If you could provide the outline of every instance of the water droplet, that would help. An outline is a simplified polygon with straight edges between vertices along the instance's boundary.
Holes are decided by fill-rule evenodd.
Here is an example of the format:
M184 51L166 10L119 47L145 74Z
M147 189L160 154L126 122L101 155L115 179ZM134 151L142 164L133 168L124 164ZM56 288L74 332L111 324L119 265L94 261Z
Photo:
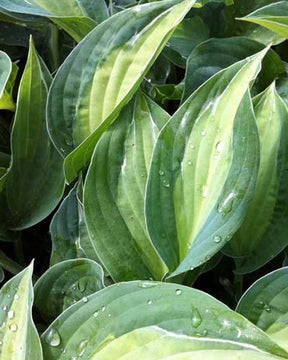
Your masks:
M233 203L237 195L238 194L234 191L231 191L227 197L218 205L218 211L223 217L225 216L232 211L233 205Z
M159 175L162 176L165 174L163 170L159 170Z
M205 137L207 133L204 129L202 132L201 130L201 136L204 137Z
M192 161L190 159L188 162L189 167L190 166L192 166Z
M263 301L259 301L259 305L262 307L265 305Z
M61 341L60 336L57 330L53 328L51 328L48 332L45 338L46 343L51 346L54 347L56 347L60 345Z
M205 185L203 186L202 187L202 197L205 198L208 196L208 187L209 186Z
M192 316L191 323L194 328L198 328L201 324L202 323L202 319L200 314L197 308L196 308L192 306Z
M20 296L17 294L15 294L14 299L17 300L18 300Z
M264 308L265 311L269 313L271 312L271 307L269 305L265 305Z
M106 308L104 305L103 305L101 309L102 312L105 312Z
M143 288L149 288L157 286L158 284L157 282L145 281L139 281L138 286L138 287Z
M96 310L93 315L95 318L99 316L99 312L100 311Z
M82 300L85 304L86 303L88 302L88 298L87 297L83 297Z
M178 296L182 294L182 290L180 289L176 289L175 294L176 292L177 297Z
M190 267L190 271L193 271L194 269L194 267Z
M217 131L218 134L220 132L220 128L218 127L216 131Z
M163 181L164 188L165 187L169 188L170 186L169 182L165 179Z
M190 147L193 151L195 148L196 147L192 144L191 143Z
M217 142L216 146L216 150L219 154L223 149L223 147L224 145L222 141L218 141L220 142Z
M216 235L213 239L214 242L216 243L220 243L222 241L222 237L218 235Z
M13 319L15 314L13 310L10 310L7 315L10 320Z
M1 342L0 340L0 346L4 345L3 344L2 340Z
M5 304L4 306L3 304L2 309L5 313L6 312L8 308Z
M88 342L88 340L85 340L81 341L76 350L77 355L79 355L81 357L83 355L87 348Z
M12 332L16 332L18 328L17 324L11 324L9 327L9 328Z
M149 306L150 305L152 304L152 300L148 300L147 302Z

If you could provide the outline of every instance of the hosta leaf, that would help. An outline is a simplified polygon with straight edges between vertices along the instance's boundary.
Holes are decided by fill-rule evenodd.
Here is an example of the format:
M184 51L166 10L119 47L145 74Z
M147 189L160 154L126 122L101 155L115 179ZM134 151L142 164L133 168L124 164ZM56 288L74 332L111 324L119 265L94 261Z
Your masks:
M68 260L57 264L48 269L35 284L35 306L40 313L43 319L50 323L53 320L64 310L74 303L80 300L86 301L86 297L99 290L104 288L104 274L101 266L92 260L84 259L76 259L74 260Z
M66 180L71 182L80 170L89 163L95 145L103 132L114 121L120 110L131 98L149 68L165 45L175 28L194 4L194 0L185 0L180 2L175 0L168 0L149 4L145 4L120 12L98 26L76 47L60 69L55 78L50 92L48 104L48 127L53 141L61 153L65 156L69 155L65 162Z
M163 53L167 58L177 65L181 67L185 67L187 58L195 47L196 46L209 38L209 29L202 19L196 16L192 18L185 19L179 24L172 36L168 42L165 49ZM174 56L174 52L178 53L179 55Z
M229 360L233 359L244 360L280 359L248 345L242 345L229 341L223 341L208 339L199 339L166 331L156 327L147 327L132 331L110 342L93 357L94 360L99 360L122 359L125 355L125 359L130 360L137 358L144 360L212 360Z
M144 214L144 197L146 182L154 145L158 134L161 128L169 119L169 115L151 100L139 92L136 97L123 109L115 123L106 131L95 148L92 161L86 178L84 194L84 207L88 229L96 252L107 270L115 280L147 279L151 277L160 280L164 277L167 269L155 250L147 233Z
M263 265L285 248L288 244L287 234L288 232L288 183L287 179L288 171L288 150L287 146L288 112L285 104L276 92L274 82L267 90L258 96L253 101L260 141L260 165L254 197L244 221L240 229L236 234L234 239L227 245L226 252L236 258L236 272L241 273L247 273L255 270Z
M15 111L15 104L13 99L12 92L17 73L18 69L16 65L13 64L7 54L1 51L0 52L0 110L10 110Z
M52 250L50 262L50 265L54 265L62 261L82 257L89 257L89 258L97 261L98 258L92 245L87 229L82 207L77 198L78 182L76 184L63 201L52 219L50 226L50 231L52 242Z
M28 227L42 220L56 207L62 196L64 183L62 165L62 160L49 138L46 127L45 118L45 109L48 89L51 78L45 65L38 56L31 40L27 64L22 77L19 90L16 113L12 131L12 156L11 163L5 178L1 180L2 189L1 198L1 220L10 228L19 229Z
M185 100L203 83L217 72L231 65L236 62L254 54L264 48L264 45L250 39L242 37L230 37L232 38L218 39L211 39L201 44L195 48L189 57L187 63L187 68L185 76L185 88L183 96L183 100ZM263 61L263 66L256 83L254 87L256 91L262 91L280 74L284 71L284 66L279 56L274 51L269 50Z
M0 304L1 308L0 313L0 322L2 325L0 331L0 339L1 343L0 350L0 359L3 360L12 359L23 360L32 359L39 360L43 359L40 341L35 327L32 318L33 290L31 278L32 276L33 267L31 264L30 266L10 280L3 286L0 292Z
M225 7L225 16L226 28L222 36L244 36L257 41L265 45L276 44L283 42L285 38L282 36L264 27L254 23L249 22L239 21L239 19L256 10L264 6L269 5L272 3L276 3L279 0L234 0L234 5L229 7Z
M288 23L288 5L287 1L278 1L280 2L273 3L256 10L245 17L241 18L241 20L247 21L263 26L274 32L287 39L288 37L288 31L287 27Z
M236 310L263 330L267 332L272 339L288 351L288 305L287 301L288 291L288 268L286 267L275 271L261 278L250 287L240 300Z
M149 326L157 326L163 329L182 335L230 340L239 343L247 343L256 346L265 351L286 357L287 353L271 341L268 336L250 322L210 296L197 290L179 285L173 284L144 281L134 281L136 282L120 283L108 287L88 297L86 302L81 301L69 308L56 319L42 336L45 360L67 360L80 355L85 359L92 358L111 341L134 330ZM56 334L60 340L56 347L51 341L51 334Z
M56 0L49 0L48 2L45 0L2 0L0 5L4 9L13 13L36 15L46 17L48 17L66 31L77 41L81 40L86 35L99 23L106 19L108 16L108 10L104 0L91 1L89 0L63 0L60 2Z
M238 228L246 211L253 194L258 166L258 141L255 120L248 90L250 82L255 78L266 50L237 63L215 75L187 99L163 129L157 141L148 180L146 202L146 212L148 231L155 246L171 272L176 275L202 264L214 255L231 237Z

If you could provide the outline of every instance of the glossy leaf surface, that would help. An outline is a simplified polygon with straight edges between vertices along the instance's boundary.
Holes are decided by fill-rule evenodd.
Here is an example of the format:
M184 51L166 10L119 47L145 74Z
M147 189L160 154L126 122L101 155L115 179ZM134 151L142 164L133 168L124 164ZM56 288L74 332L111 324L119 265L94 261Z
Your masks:
M125 359L130 360L137 358L141 358L141 360L209 360L229 360L234 359L241 360L280 359L269 354L258 351L254 348L247 345L240 345L236 343L228 341L223 341L208 339L198 339L165 331L156 327L146 327L131 332L113 340L101 350L92 358L98 360L118 359L122 359L125 355Z
M104 20L108 17L108 11L104 0L91 1L87 0L65 0L60 2L56 0L33 0L29 1L21 0L2 0L1 3L2 8L13 13L36 15L46 17L48 17L65 30L77 41L79 41L93 29L96 25Z
M1 343L0 352L0 359L3 360L11 359L24 360L30 359L32 360L36 359L43 360L40 340L33 322L32 317L33 291L31 278L32 276L33 267L31 264L30 266L10 280L4 285L0 291L0 322L1 326L0 331L0 339Z
M257 42L251 39L242 37L230 37L232 38L220 39L211 39L203 43L196 47L189 57L187 63L187 68L185 76L185 87L182 101L186 100L196 89L217 72L233 64L250 56L263 49L264 45ZM284 72L284 66L279 56L274 51L270 50L263 60L263 66L253 90L255 92L263 91L266 87L272 83L275 78Z
M99 257L113 278L118 281L122 280L145 279L154 278L160 281L168 270L155 250L147 233L144 214L144 196L148 172L155 142L160 130L170 117L167 113L142 93L138 93L136 97L123 109L115 123L105 132L95 149L86 179L84 195L84 206L87 224L92 243Z
M45 360L68 360L82 352L84 358L92 358L103 348L113 340L136 329L151 326L157 326L161 328L178 334L206 338L209 333L209 338L232 340L239 344L243 343L252 344L265 351L285 357L287 353L271 341L267 335L244 318L210 296L194 289L175 284L160 283L145 281L134 281L136 282L121 283L110 286L88 297L86 302L81 301L69 308L55 320L42 336ZM49 343L49 335L52 333L56 334L60 341L56 347Z
M240 300L236 310L246 317L260 328L267 332L271 338L281 346L287 350L288 348L288 306L287 302L288 288L288 267L283 268L275 271L261 278L250 287Z
M148 180L146 204L146 213L148 230L154 244L170 270L175 275L200 265L211 258L231 237L238 228L252 198L258 167L258 141L255 120L248 90L250 82L256 77L265 52L263 51L218 73L191 95L163 129L157 141Z
M287 39L288 37L288 32L287 28L288 22L288 5L287 1L278 1L280 2L273 3L256 10L240 20L248 21L265 27L282 36Z
M274 257L287 246L288 242L287 236L288 230L288 186L287 177L288 171L287 150L287 141L288 113L287 108L283 101L276 92L274 82L267 90L255 98L253 102L260 141L260 164L255 192L251 205L243 223L233 239L227 246L225 251L236 258L236 272L241 273L247 273L255 270L263 265Z
M85 259L76 259L64 261L53 266L44 273L35 285L35 306L40 313L43 319L50 323L53 320L67 308L78 301L81 300L85 302L87 296L103 288L104 273L100 265L91 260Z
M158 2L137 6L117 14L95 28L72 52L58 72L51 87L48 104L48 127L53 141L60 152L67 157L65 163L66 180L70 182L74 179L79 171L88 164L95 146L101 135L115 119L121 109L131 98L148 70L167 42L173 31L194 3L194 0L186 0L179 2L172 0Z
M62 166L63 161L50 140L47 132L45 118L45 111L48 89L51 81L51 77L46 67L37 54L32 41L31 42L27 64L20 85L17 103L17 107L11 137L12 153L10 166L6 175L1 180L2 191L1 196L1 221L5 222L9 228L22 229L37 223L50 214L61 199L64 185L64 180Z

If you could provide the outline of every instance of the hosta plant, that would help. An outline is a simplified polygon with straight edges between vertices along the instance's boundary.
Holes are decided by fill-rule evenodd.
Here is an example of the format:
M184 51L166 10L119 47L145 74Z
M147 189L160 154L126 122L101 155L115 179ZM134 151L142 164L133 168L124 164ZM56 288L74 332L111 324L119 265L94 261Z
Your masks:
M288 1L260 0L48 0L0 0L0 283L0 360L220 360L288 360L288 109Z

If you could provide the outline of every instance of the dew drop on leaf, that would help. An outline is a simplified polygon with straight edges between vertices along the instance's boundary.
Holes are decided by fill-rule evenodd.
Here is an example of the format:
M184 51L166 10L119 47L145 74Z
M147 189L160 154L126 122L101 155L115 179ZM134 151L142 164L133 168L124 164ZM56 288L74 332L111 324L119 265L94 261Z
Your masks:
M150 305L152 304L152 300L148 300L147 302L149 306Z
M51 346L54 347L56 347L60 345L61 341L60 336L57 330L53 328L51 328L48 332L45 338L46 343Z
M157 282L145 281L139 281L138 286L138 287L143 288L149 288L154 287L158 285Z
M225 216L232 211L233 205L233 203L237 195L238 194L234 191L231 191L221 203L219 203L218 207L218 211L223 217Z
M83 355L87 348L88 342L88 340L83 340L83 342L82 340L78 346L76 351L77 355L81 357Z
M191 323L194 328L198 328L201 324L202 323L202 319L200 314L197 308L196 308L192 306L192 316Z
M265 311L269 313L271 312L271 307L269 305L265 305L264 308Z
M13 319L15 314L13 310L10 310L7 315L9 319Z
M201 130L201 136L204 137L205 137L207 133L204 129L202 132Z
M222 237L218 235L216 235L213 239L214 242L216 243L220 243L222 241Z
M224 142L221 141L217 142L216 146L216 150L219 154L223 149L223 143Z
M202 187L202 197L205 198L208 196L208 187L209 186L205 185L203 186Z
M182 294L182 290L181 289L177 289L175 292L177 296L178 294L178 296Z
M9 328L12 332L16 332L18 328L17 324L11 324L9 327Z
M2 309L4 312L7 311L8 308L5 304L4 306L3 304Z
M86 303L88 302L88 298L87 297L83 297L82 300L85 304Z

